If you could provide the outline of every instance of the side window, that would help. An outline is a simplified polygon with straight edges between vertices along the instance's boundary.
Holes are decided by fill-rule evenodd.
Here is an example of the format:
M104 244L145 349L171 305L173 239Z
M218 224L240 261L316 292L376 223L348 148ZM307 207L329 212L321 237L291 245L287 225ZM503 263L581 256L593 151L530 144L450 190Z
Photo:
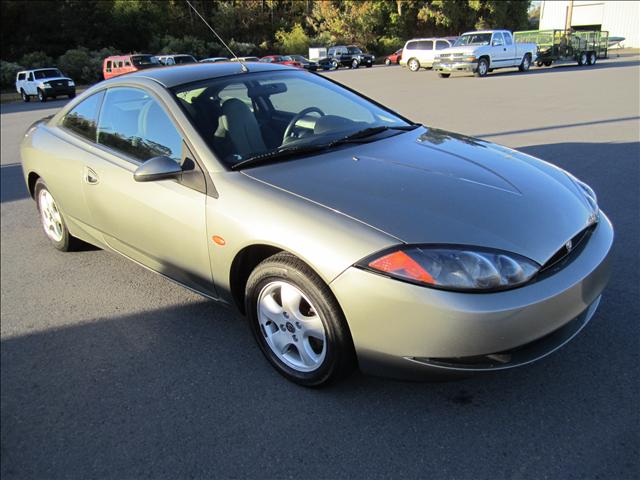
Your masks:
M151 158L164 155L170 157L180 164L182 156L182 138L171 120L159 103L143 90L130 88L114 88L107 91L98 124L97 142L143 162Z
M332 48L331 47L328 51L327 55L330 56L334 54L334 49Z
M19 73L18 76L18 80L21 81L25 80L26 76L27 75L23 72L24 73Z
M497 32L493 34L492 42L492 46L502 46L504 45L504 41L501 33L499 32Z
M405 48L408 50L412 50L416 49L417 45L417 42L408 42Z
M29 74L28 81L34 81L34 76L33 72L30 72Z
M507 32L503 32L503 35L505 42L506 45L511 45L513 44L512 40L511 33Z
M436 50L441 50L449 47L450 46L448 42L440 40L436 41Z
M122 68L123 67L123 63L122 61L118 61L118 68Z
M107 60L106 66L106 70L107 72L111 72L112 65L112 61L110 59L108 62Z
M63 120L62 125L67 129L93 142L96 142L97 119L101 103L104 96L104 90L87 98L70 111Z
M124 67L130 67L131 65L131 63L127 60L126 60L124 65L126 66Z
M429 40L425 41L423 41L419 42L420 46L419 47L420 50L433 50L433 41Z

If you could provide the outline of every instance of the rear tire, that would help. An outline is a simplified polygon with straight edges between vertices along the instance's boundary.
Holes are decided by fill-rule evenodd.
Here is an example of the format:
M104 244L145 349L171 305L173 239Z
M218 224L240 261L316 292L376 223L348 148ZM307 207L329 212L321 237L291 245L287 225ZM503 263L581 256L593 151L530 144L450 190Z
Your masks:
M20 92L23 102L27 103L30 102L30 96L26 94L27 93L23 90L25 89L21 89L21 92Z
M420 62L415 58L411 58L407 63L407 65L410 71L415 72L419 71L420 67Z
M597 57L595 53L594 52L590 52L588 56L588 64L591 65L595 65L597 61Z
M550 60L544 62L544 66L550 67L552 65L552 61Z
M487 74L489 70L489 63L487 59L486 58L482 58L478 61L478 65L475 72L474 73L476 77L485 77Z
M75 98L76 94L74 93L70 94L69 93L68 98L71 99Z
M38 89L38 93L37 94L39 101L43 103L47 101L47 99L46 95L42 89Z
M588 62L588 57L586 52L581 52L578 59L578 64L579 66L583 66L587 64Z
M451 74L449 73L439 73L439 77L441 78L445 78L445 79L450 77Z
M531 57L529 54L525 54L521 63L518 68L520 72L524 72L528 71L531 65Z
M338 70L339 68L339 63L335 60L334 59L331 63L331 68L334 70Z
M291 381L307 387L317 387L345 377L353 371L356 365L356 358L350 333L346 321L338 303L329 288L312 269L295 256L283 251L265 260L256 267L249 277L245 291L245 307L252 332L266 358L279 373ZM284 299L285 294L291 301Z
M385 62L384 62L386 66L390 66L392 62L391 61L388 57L386 60L385 58Z

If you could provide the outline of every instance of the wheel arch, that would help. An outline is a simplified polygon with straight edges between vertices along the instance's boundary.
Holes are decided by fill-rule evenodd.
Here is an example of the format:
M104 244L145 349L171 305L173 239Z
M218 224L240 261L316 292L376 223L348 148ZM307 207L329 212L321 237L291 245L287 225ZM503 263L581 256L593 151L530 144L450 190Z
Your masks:
M35 186L37 181L41 178L40 175L33 171L32 171L28 174L27 179L27 184L30 195L33 198L35 198Z
M265 244L260 243L247 246L238 251L233 259L229 273L229 283L231 296L236 307L242 314L246 314L244 306L245 289L248 278L257 265L267 258L281 252L287 251L273 245Z

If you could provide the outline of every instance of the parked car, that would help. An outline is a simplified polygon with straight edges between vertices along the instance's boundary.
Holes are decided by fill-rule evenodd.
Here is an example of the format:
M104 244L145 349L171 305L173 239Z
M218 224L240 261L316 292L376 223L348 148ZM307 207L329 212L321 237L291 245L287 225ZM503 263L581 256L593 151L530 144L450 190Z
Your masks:
M192 55L184 54L173 54L169 55L161 54L156 56L161 63L166 66L179 65L186 64L197 63L197 61Z
M403 66L407 66L410 71L416 72L423 68L431 68L435 58L438 52L450 47L452 44L447 38L421 38L407 41L402 51L400 63Z
M403 49L399 49L393 53L389 55L385 58L385 65L399 64L402 56Z
M158 58L152 55L144 54L131 54L125 55L109 56L103 60L103 78L107 79L124 74L129 73L148 68L161 66Z
M328 48L327 57L332 61L332 67L336 69L342 66L344 67L357 68L362 65L363 65L369 68L373 65L375 58L373 55L364 53L359 47L353 45L345 46L339 46L341 45Z
M200 60L199 62L202 63L211 63L224 62L229 61L229 58L227 57L212 57L208 58L205 58Z
M316 60L315 61L317 64L319 69L325 70L331 70L335 68L333 60L327 57L323 57Z
M235 57L230 58L230 61L233 62L239 61L244 62L258 62L261 60L257 57L253 56L246 56L244 57L239 57L235 58Z
M281 55L268 55L260 58L260 62L267 63L272 63L285 65L294 67L299 68L303 68L303 65L289 56Z
M20 151L27 190L36 201L44 233L52 246L65 252L81 240L116 252L209 298L234 306L247 316L248 324L262 352L276 370L294 382L314 387L346 375L357 365L366 372L420 379L434 372L467 373L502 370L525 365L547 356L575 337L593 317L610 274L613 229L590 187L564 170L520 152L479 139L422 126L322 76L276 64L252 62L247 73L231 62L153 69L97 83L56 113L31 126L21 141ZM66 270L57 277L30 281L74 283ZM219 365L212 349L211 364Z
M288 57L302 65L302 67L310 71L316 71L319 67L318 63L314 61L312 61L305 57L301 55L287 55L287 58Z
M487 30L467 32L460 36L452 47L441 51L434 61L433 70L439 72L440 77L447 78L454 72L460 71L473 73L479 77L483 77L493 70L501 68L518 67L520 71L524 72L528 71L531 65L537 59L537 45L533 43L515 43L511 31L503 30Z
M70 78L62 74L58 68L43 68L17 72L15 85L16 91L21 95L23 102L29 102L32 96L36 96L42 102L46 102L48 98L55 98L58 96L67 96L71 98L75 97L76 91L75 82Z

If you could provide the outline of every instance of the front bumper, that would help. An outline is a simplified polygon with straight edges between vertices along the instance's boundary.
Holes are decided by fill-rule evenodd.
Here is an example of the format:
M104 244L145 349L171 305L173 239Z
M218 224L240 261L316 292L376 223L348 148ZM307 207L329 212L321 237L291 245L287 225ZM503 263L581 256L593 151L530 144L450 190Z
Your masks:
M367 373L414 379L439 371L483 371L510 368L533 362L553 352L577 335L593 315L610 276L611 250L613 242L613 229L607 217L601 212L600 221L588 240L568 258L562 269L552 273L542 272L534 282L519 288L496 293L465 293L437 290L405 283L353 267L346 270L330 284L347 318L361 369Z
M475 72L477 68L477 62L448 61L443 62L439 61L434 61L432 67L434 71L449 73L458 71L471 72Z
M59 86L55 85L48 88L43 89L46 97L50 97L68 95L75 95L76 91L75 86L69 86L63 85Z

